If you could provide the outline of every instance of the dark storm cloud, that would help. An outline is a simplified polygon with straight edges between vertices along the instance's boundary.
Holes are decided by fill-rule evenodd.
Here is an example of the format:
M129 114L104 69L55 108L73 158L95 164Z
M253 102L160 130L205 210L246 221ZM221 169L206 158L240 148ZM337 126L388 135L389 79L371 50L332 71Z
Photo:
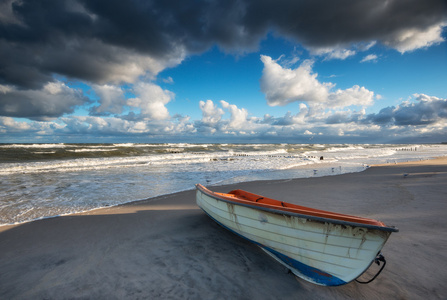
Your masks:
M188 52L202 52L215 43L228 49L248 48L256 46L259 40L266 32L266 22L260 27L247 24L246 20L251 4L244 1L231 0L223 1L129 1L112 0L105 3L100 0L94 1L86 0L82 2L88 10L97 16L95 23L95 29L96 35L108 43L129 47L154 55L164 55L174 47L180 45L186 48Z
M416 126L421 125L426 125L435 123L443 119L447 119L447 99L442 99L435 97L430 97L425 95L421 95L417 97L418 102L414 103L404 103L397 107L390 107L384 108L378 113L369 115L361 122L369 124L375 124L383 126L386 125L394 125L401 126L412 125Z
M425 29L446 19L447 6L444 0L411 0L407 1L391 0L355 1L347 0L333 1L319 0L293 1L281 0L273 2L265 0L261 4L257 4L266 11L272 6L276 7L269 13L267 18L271 19L272 26L282 33L294 38L307 46L316 47L324 47L373 40L385 40L401 31L411 29Z
M174 65L182 60L181 56L204 51L215 44L228 51L242 52L255 49L262 38L271 30L291 38L307 47L316 47L344 45L354 42L388 39L403 31L417 28L422 30L446 20L445 1L436 0L382 1L355 1L347 0L335 1L323 0L279 1L245 0L215 1L211 0L183 1L63 0L2 0L0 4L0 84L9 84L24 88L38 88L50 81L54 73L97 83L126 81L130 82L147 71L155 74L168 65ZM159 66L151 68L151 63L143 64L141 72L119 77L120 68L137 61L143 57L149 57L159 62ZM108 68L106 64L113 64L114 68Z
M394 120L394 112L397 108L393 106L391 107L387 107L380 110L379 113L375 114L376 113L368 115L367 119L366 119L368 123L371 123L379 125L385 125L390 124L395 121Z
M59 82L49 83L41 90L20 90L12 89L8 90L0 89L0 116L19 117L23 117L35 120L47 120L59 117L65 114L74 112L75 107L88 103L90 100L86 97L80 91L71 89L64 84Z

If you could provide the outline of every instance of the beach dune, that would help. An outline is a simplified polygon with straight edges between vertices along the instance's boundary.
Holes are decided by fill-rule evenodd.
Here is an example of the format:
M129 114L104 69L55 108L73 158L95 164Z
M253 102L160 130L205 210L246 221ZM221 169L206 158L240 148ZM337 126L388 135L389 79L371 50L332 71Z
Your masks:
M398 227L400 231L392 234L382 251L387 260L386 268L374 282L364 285L355 282L339 287L321 287L296 278L256 246L220 227L195 205L195 191L182 192L119 206L101 209L84 213L0 227L0 299L243 299L447 299L447 273L445 269L447 258L447 158L432 160L370 167L365 172L315 178L251 182L212 187L213 191L226 192L237 188L288 202L381 220L386 224ZM373 272L361 276L366 280Z

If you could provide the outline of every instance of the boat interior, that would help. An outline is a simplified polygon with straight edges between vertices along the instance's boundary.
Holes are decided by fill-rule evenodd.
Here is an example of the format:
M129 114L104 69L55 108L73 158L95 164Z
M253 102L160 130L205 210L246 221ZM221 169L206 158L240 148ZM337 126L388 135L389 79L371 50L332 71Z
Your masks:
M228 193L220 193L211 191L199 184L198 188L207 193L227 200L246 204L253 206L264 207L279 210L287 211L293 213L318 217L327 219L338 220L346 222L363 224L381 227L388 227L383 223L373 219L343 214L306 207L274 199L251 193L240 189L234 190Z

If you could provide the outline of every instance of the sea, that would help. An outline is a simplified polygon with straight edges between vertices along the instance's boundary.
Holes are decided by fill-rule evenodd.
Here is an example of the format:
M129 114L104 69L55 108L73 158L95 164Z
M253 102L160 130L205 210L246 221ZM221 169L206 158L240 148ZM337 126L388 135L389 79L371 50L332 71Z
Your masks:
M191 189L198 183L208 186L258 180L269 180L327 176L363 171L373 164L379 164L423 160L447 155L447 145L442 144L404 145L395 145L313 144L192 144L188 143L148 144L127 143L119 144L0 144L0 225L22 223L34 220L92 210Z

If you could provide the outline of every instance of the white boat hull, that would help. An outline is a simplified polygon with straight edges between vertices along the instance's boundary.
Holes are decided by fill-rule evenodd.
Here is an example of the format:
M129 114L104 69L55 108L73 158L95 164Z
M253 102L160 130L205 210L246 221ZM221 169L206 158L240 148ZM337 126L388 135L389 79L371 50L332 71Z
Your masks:
M197 189L196 201L200 208L219 224L231 231L253 242L259 246L274 258L288 268L297 276L311 282L322 285L340 285L345 284L357 278L369 267L387 240L391 232L357 226L339 224L317 220L304 216L297 216L283 211L265 210L236 203L213 197Z

